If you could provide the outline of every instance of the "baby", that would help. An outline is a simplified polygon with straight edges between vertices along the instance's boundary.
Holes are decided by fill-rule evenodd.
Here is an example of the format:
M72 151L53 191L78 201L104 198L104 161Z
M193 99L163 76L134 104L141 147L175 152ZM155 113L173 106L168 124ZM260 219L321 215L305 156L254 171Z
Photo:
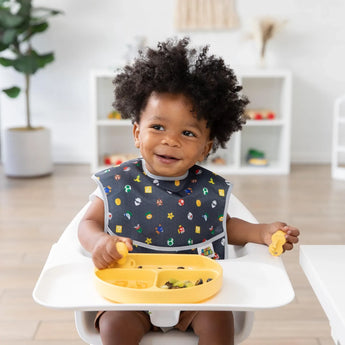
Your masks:
M205 253L215 259L227 258L227 244L243 245L249 242L270 245L272 233L280 229L286 232L284 250L291 250L298 241L299 229L282 222L275 222L268 224L254 224L229 216L227 208L232 185L227 180L196 164L204 161L210 153L225 145L232 133L241 129L245 122L244 110L248 100L240 94L241 89L233 72L221 58L208 54L208 46L200 49L189 48L189 38L158 43L157 49L148 49L140 54L132 65L128 65L114 78L115 92L114 107L126 118L132 118L135 145L140 151L141 157L97 173L94 178L100 186L92 197L92 202L79 226L79 239L84 248L91 252L94 265L102 270L121 257L116 248L116 242L123 241L132 252L174 253ZM103 344L138 344L144 335L151 330L158 330L151 324L148 313L141 311L100 311L94 323L100 333ZM234 327L232 311L182 311L176 329L183 331L191 328L199 338L199 344L225 345L234 343Z

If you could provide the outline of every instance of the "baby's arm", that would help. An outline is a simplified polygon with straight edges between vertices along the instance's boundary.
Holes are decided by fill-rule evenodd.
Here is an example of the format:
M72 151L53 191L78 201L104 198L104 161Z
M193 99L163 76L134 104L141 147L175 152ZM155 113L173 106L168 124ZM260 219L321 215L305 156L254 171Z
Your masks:
M132 243L130 239L116 236L112 236L104 232L104 207L103 202L99 197L95 197L82 219L79 225L78 232L78 237L81 244L84 248L92 254L92 259L96 267L100 269L108 267L113 262L121 258L121 257L116 248L116 242L119 241L125 242L129 250L132 250Z
M238 218L231 218L228 214L227 219L227 230L228 240L229 244L240 245L244 245L249 242L270 245L271 243L271 238L272 234L279 230L283 230L286 234L286 242L283 247L284 250L289 250L293 249L294 244L298 243L298 237L300 233L298 229L285 223L281 222L277 222L266 224L256 224L250 223Z

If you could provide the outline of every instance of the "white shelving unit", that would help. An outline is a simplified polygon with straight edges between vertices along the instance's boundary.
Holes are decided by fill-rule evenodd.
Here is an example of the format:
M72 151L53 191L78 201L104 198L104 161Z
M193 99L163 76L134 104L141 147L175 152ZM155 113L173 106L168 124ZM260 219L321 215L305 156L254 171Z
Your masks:
M345 180L345 95L337 99L336 98L334 109L333 132L332 158L332 178L337 179Z
M250 102L248 109L271 109L277 116L272 120L248 120L242 131L233 134L225 149L219 149L215 154L210 156L205 165L216 173L224 175L235 174L288 174L290 170L290 132L291 110L291 75L289 71L281 70L258 70L254 71L243 71L237 72L238 79L243 86L243 93L249 98ZM104 71L96 70L91 72L91 98L93 141L93 148L91 168L94 172L104 167L103 159L106 154L132 154L138 153L132 138L132 123L128 120L108 120L107 115L112 111L113 95L113 88L112 81L115 74L111 71ZM247 151L252 148L263 151L268 162L268 166L258 167L248 165L246 161ZM221 157L226 164L222 165L209 163L215 156Z
M108 114L113 110L112 105L114 98L114 88L112 82L114 78L114 72L110 70L91 70L90 80L91 88L90 92L91 110L92 147L91 170L93 173L107 166L104 163L104 157L107 155L120 154L118 155L129 154L138 154L138 150L135 148L132 133L132 125L130 120L122 120L108 119Z

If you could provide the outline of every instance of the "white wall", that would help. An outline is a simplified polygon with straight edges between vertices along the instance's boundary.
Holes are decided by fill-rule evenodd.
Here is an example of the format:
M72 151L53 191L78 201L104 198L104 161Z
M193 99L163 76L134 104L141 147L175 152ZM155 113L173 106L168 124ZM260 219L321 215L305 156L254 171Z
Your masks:
M50 29L35 40L35 47L41 52L55 51L56 61L39 72L32 78L32 103L33 125L49 126L53 132L53 157L55 162L89 162L90 151L89 70L100 68L113 68L117 60L123 58L127 44L132 43L135 36L146 35L149 44L176 35L185 35L186 33L176 33L173 23L175 0L85 0L81 1L61 0L35 0L34 4L56 8L65 11L64 15L50 19ZM267 59L269 66L290 69L293 75L292 140L291 152L292 160L296 162L329 162L331 158L333 100L345 91L345 24L343 16L345 12L345 2L341 0L287 0L283 1L271 0L237 0L237 8L242 24L240 28L232 31L187 33L191 36L193 44L209 44L212 52L223 56L227 63L235 67L242 65L252 65L256 63L252 42L243 40L245 24L252 18L261 15L271 15L288 19L288 25L269 42ZM3 95L0 99L1 123L2 128L24 124L24 101L22 97L18 100L10 100ZM0 88L10 86L15 83L22 83L22 77L14 71L0 67Z

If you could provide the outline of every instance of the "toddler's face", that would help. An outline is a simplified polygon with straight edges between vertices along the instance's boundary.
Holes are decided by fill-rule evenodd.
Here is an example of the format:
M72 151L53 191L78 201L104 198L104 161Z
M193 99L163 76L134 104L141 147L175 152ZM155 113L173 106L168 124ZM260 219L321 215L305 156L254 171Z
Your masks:
M136 148L139 148L142 156L145 160L147 169L154 175L175 177L182 176L191 167L199 161L203 161L212 147L212 140L210 140L210 130L206 126L207 123L205 119L198 120L195 113L192 112L192 106L189 100L183 94L158 93L154 93L149 97L146 108L142 112L140 118L140 123L135 123L133 130Z

